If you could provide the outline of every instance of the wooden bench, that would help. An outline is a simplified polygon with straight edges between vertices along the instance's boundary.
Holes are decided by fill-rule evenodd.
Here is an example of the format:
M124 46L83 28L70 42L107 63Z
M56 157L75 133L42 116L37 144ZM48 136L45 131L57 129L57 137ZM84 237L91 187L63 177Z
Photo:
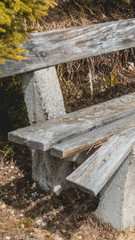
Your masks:
M9 133L9 140L33 148L32 174L34 179L39 183L40 187L47 191L50 190L58 194L64 187L69 187L69 183L74 184L84 190L96 196L100 192L100 202L96 214L104 221L121 230L135 226L135 187L135 158L133 149L135 144L135 93L127 95L93 106L71 113L65 114L64 104L55 68L54 66L58 64L70 61L135 47L135 19L98 24L89 26L43 32L30 34L30 40L25 44L27 51L25 61L18 62L7 60L5 65L0 65L2 72L0 78L16 74L21 74L26 84L24 96L28 111L28 114L31 125L22 129L19 129ZM103 142L102 146L90 156L85 155L83 159L80 153L85 151L99 142ZM80 166L75 170L73 170L72 162L76 161Z

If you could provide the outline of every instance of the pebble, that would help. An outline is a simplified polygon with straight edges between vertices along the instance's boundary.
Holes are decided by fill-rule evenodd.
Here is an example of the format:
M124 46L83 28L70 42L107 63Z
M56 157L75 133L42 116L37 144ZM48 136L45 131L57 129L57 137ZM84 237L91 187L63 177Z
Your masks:
M34 189L36 186L36 182L33 183L31 188Z
M34 206L36 204L33 202L31 202L31 206Z
M55 235L54 239L57 240L63 240L63 238L57 235Z
M24 240L36 240L38 239L32 238L27 238Z
M15 186L13 182L11 182L11 187Z
M10 240L11 238L8 236L5 237L6 240Z
M43 222L42 224L42 228L45 228L47 226L47 222Z
M20 214L20 217L24 217L24 215L22 214Z
M78 240L82 240L82 236L78 236Z
M40 197L44 197L44 194L40 194Z
M5 209L6 207L5 203L4 205L3 203L0 207L1 209Z
M10 211L11 215L14 215L14 210L12 210Z
M43 221L42 217L40 220L39 218L36 222L36 225L40 226L41 224L42 226Z
M35 192L30 194L32 195L30 196L35 197L39 195L37 194L39 193Z
M58 213L64 210L64 208L65 207L61 206L57 208L56 212Z
M129 66L129 70L133 71L135 67L134 63L132 62L128 62Z
M35 193L31 193L31 196L34 197L37 195Z

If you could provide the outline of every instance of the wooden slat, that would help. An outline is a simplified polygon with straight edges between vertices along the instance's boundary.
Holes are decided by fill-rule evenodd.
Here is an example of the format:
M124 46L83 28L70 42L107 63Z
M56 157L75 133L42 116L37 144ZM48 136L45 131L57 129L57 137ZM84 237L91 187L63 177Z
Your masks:
M50 154L56 157L63 158L69 157L70 156L76 153L84 151L95 145L100 142L101 143L105 142L106 140L115 134L116 134L130 127L135 127L135 114L125 117L119 120L115 121L111 123L96 129L92 131L89 131L80 135L79 137L77 136L67 137L66 139L59 143L54 145L51 149L50 152Z
M60 30L55 30L47 32L43 32L30 34L30 40L25 45L28 52L24 55L28 58L24 61L18 62L7 60L5 65L0 64L0 68L3 72L0 76L1 78L12 75L31 71L63 63L70 61L98 55L112 52L129 48L135 47L135 19L128 19L130 20L125 20L113 22L110 22L81 27L64 29Z
M132 128L118 135L113 136L111 139L104 144L90 157L82 164L71 174L66 178L68 181L86 190L91 192L92 194L96 196L100 191L115 172L130 153L135 142L135 128Z
M92 131L94 129L102 127L110 123L123 118L127 116L132 116L135 112L134 107L135 97L135 93L127 95L106 102L77 111L63 116L64 117L59 117L55 119L50 120L43 123L36 124L22 129L19 129L10 133L9 134L9 140L14 142L28 146L32 148L40 150L45 151L51 148L54 144L59 143L70 136L70 137L79 136L80 134Z

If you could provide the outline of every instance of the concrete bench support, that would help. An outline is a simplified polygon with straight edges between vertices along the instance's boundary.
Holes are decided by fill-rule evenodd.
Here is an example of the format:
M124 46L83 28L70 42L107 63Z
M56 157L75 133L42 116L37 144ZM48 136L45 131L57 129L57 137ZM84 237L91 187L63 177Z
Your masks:
M24 93L25 102L27 107L29 121L31 124L34 123L43 122L49 119L65 114L65 111L63 99L55 67L52 67L25 74L23 76L26 86ZM49 151L43 152L37 150L33 150L32 159L32 176L34 180L38 182L41 188L46 191L50 190L58 194L59 192L65 184L65 180L67 175L71 172L71 162L67 161L63 161L54 157L50 155Z
M128 228L132 229L135 225L135 146L134 146L132 151L120 167L111 178L105 186L100 193L100 202L98 207L96 211L96 215L106 223L110 224L121 231L123 231Z

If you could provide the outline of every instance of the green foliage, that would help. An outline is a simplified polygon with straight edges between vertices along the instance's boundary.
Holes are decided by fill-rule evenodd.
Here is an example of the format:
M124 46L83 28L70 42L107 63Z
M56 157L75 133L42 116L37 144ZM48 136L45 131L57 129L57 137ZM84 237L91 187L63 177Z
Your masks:
M42 17L46 15L49 8L49 7L53 7L55 4L54 0L0 0L0 63L4 64L4 59L9 59L13 60L20 61L25 58L19 54L25 53L25 49L20 45L23 43L27 40L27 35L29 31L28 26L36 21L42 21Z

